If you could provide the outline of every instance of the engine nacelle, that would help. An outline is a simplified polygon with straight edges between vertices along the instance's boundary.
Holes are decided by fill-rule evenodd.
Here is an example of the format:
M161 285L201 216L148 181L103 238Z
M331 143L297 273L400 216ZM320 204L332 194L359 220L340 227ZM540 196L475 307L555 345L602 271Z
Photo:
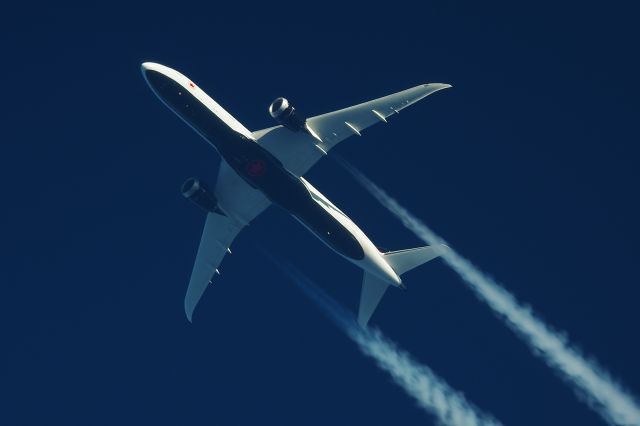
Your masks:
M279 97L272 102L269 107L269 113L274 119L284 126L294 131L298 131L305 128L305 119L300 117L297 115L293 106L289 104L288 100L282 97Z
M184 197L199 207L206 211L220 213L218 206L218 202L215 196L205 183L195 178L188 178L183 184L181 188L181 192Z

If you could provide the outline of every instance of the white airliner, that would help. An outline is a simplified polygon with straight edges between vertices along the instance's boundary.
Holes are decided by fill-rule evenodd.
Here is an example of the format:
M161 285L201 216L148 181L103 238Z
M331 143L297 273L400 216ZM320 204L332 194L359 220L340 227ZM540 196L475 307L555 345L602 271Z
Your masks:
M197 179L190 178L182 186L182 194L208 213L184 303L187 317L191 322L194 309L216 273L235 236L271 204L276 204L288 212L334 251L364 271L358 316L358 323L366 325L387 288L391 286L404 288L400 275L443 254L447 246L431 246L381 253L357 225L302 177L316 162L341 141L353 135L360 136L363 130L378 122L386 123L388 117L433 93L452 86L438 83L420 85L394 94L336 111L308 118L300 117L286 99L278 98L269 106L269 113L281 125L252 132L247 129L187 77L174 69L155 63L146 62L141 65L143 77L159 99L216 149L222 158L216 184L213 190Z

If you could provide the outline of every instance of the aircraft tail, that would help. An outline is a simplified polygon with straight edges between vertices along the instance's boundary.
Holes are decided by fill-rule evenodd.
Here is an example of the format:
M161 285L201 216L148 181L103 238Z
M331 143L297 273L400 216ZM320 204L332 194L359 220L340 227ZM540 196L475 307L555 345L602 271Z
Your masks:
M400 275L425 263L441 255L449 249L444 245L435 245L383 253L384 258L396 273ZM376 308L389 285L388 282L372 274L365 271L363 279L358 316L358 323L365 327Z

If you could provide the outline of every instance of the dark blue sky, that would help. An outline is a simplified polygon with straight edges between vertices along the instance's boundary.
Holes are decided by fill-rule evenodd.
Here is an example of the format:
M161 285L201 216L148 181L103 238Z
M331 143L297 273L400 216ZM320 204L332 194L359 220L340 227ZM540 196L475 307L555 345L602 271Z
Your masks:
M361 272L336 255L281 210L272 207L239 236L215 286L207 291L191 325L185 319L182 301L205 216L178 194L182 181L193 175L214 183L219 161L217 154L155 98L140 75L139 64L150 59L183 71L251 130L273 125L266 108L273 98L286 95L300 110L315 115L429 81L451 83L455 88L437 94L335 149L453 244L604 365L636 394L640 393L638 326L639 159L638 11L620 3L471 4L455 1L425 7L399 3L361 6L275 2L257 9L248 4L220 4L113 8L45 9L35 6L2 14L2 178L3 186L0 389L2 393L1 425L221 424L428 424L432 421L317 310L262 254L263 248L293 262L345 306L356 309ZM603 423L439 261L406 274L407 292L389 292L372 320L393 340L507 425ZM325 159L306 177L357 222L376 244L396 250L421 244L330 159Z

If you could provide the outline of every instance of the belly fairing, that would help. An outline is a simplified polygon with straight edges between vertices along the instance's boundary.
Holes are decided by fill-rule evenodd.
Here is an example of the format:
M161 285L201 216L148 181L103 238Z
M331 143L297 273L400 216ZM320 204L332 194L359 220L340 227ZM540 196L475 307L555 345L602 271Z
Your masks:
M261 191L275 204L289 212L335 251L351 259L359 260L364 258L364 250L353 234L320 205L316 201L302 181L283 167L280 161L254 141L231 128L228 124L182 86L173 80L160 73L149 71L146 78L163 102L213 146L230 166L250 185Z

